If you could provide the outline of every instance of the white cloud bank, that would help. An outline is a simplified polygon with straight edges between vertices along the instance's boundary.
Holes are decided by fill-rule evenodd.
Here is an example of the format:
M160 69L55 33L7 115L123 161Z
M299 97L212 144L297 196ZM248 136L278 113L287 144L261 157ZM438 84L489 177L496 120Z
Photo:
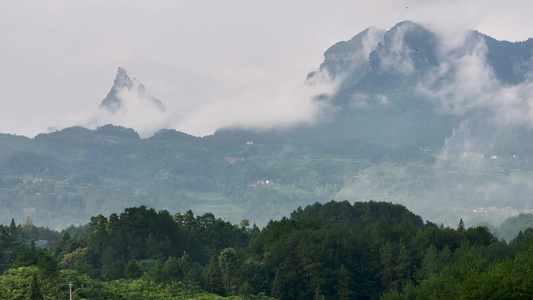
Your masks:
M86 118L81 118L78 125L88 128L94 129L101 126L108 124L118 125L123 127L132 128L138 132L141 137L149 137L156 131L160 129L167 128L171 125L173 120L178 120L179 116L174 115L174 113L165 110L158 106L152 101L153 97L148 93L139 93L139 82L134 82L133 87L123 87L117 94L117 98L121 100L121 104L116 111L111 111L105 108L100 107L91 112Z

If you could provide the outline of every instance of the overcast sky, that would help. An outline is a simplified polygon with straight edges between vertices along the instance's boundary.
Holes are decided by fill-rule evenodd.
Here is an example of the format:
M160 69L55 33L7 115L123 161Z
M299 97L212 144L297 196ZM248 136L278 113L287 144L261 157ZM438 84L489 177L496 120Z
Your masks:
M154 96L162 101L168 110L162 125L199 136L211 134L221 126L245 124L264 126L302 120L314 112L298 108L313 95L301 87L307 74L319 67L325 50L336 42L349 39L370 25L387 30L404 19L421 22L450 35L465 29L474 29L500 40L521 41L533 36L533 0L384 0L364 1L348 0L328 1L302 0L280 1L231 0L149 1L122 0L60 1L18 1L0 0L0 132L31 136L55 128L82 124L89 114L96 109L111 87L119 66L125 68L130 76L139 79ZM144 122L151 122L150 118L144 118Z

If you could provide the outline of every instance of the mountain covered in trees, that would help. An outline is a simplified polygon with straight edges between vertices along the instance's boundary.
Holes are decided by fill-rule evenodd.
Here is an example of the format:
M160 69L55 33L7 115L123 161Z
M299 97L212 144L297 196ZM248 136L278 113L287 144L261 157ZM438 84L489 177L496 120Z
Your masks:
M485 226L466 227L461 219L454 227L445 227L422 219L402 205L382 202L341 202L332 201L299 208L280 220L271 220L262 230L245 221L236 226L211 214L196 215L191 211L172 214L165 210L157 211L143 206L126 208L120 213L93 216L87 224L78 227L72 226L59 232L25 223L0 226L0 299L67 299L70 288L74 292L73 299L377 299L527 299L533 296L532 274L533 232L531 228L519 232L508 243L495 237ZM54 243L32 242L42 238L55 239Z
M141 138L135 130L111 124L91 129L75 127L38 135L33 138L0 133L0 222L6 224L13 218L61 229L73 224L81 224L93 215L118 213L127 207L143 205L159 210L180 211L191 210L197 214L213 213L235 223L247 219L261 227L270 221L288 215L294 207L331 200L366 201L372 200L402 203L424 218L450 226L462 218L469 226L489 221L495 227L511 216L532 212L533 179L530 175L533 146L530 116L533 40L513 43L497 40L474 31L450 37L413 22L401 22L388 31L371 27L347 41L336 43L325 52L324 61L305 81L310 85L325 84L335 87L335 92L319 94L313 100L323 113L314 122L273 129L221 128L212 135L198 138L172 129L162 129L147 138ZM138 93L138 101L147 100L151 108L164 109L162 102L150 95L142 84L128 76L120 67L114 85L100 106L111 113L121 108L120 96L121 92Z

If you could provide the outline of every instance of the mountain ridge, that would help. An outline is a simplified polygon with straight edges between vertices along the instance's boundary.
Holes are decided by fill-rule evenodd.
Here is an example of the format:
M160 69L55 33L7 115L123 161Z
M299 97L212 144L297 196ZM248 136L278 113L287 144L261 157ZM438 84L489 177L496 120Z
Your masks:
M366 201L370 200L395 202L410 206L418 214L446 224L456 224L460 217L469 222L501 220L509 211L504 207L513 207L512 212L528 212L533 208L529 196L533 191L533 181L528 157L533 157L533 135L527 114L532 87L529 67L533 50L533 39L522 43L498 43L474 32L467 34L464 43L453 47L439 44L438 35L419 24L403 21L388 31L370 28L347 41L337 43L325 51L324 61L315 72L308 75L308 81L334 79L339 83L339 90L332 95L319 94L313 99L325 109L320 122L295 124L286 128L258 130L236 127L219 129L212 135L197 137L171 129L161 129L146 139L128 126L104 125L93 130L75 127L38 135L32 139L0 134L0 199L7 210L0 217L7 222L15 215L18 220L30 216L41 224L55 227L69 225L88 216L119 211L123 208L143 204L172 211L213 212L236 223L245 218L262 225L271 219L287 215L287 210L296 206L331 200ZM139 85L120 68L108 98L118 97L121 89L130 89L135 94ZM494 56L503 58L490 63L491 48ZM35 161L34 167L26 161ZM111 99L106 104L115 105Z

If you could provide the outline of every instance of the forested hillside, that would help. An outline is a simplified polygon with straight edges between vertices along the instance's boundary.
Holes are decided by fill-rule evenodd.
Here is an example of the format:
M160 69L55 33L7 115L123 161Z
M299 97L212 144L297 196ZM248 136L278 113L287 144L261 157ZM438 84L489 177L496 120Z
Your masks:
M533 39L514 43L499 41L475 31L466 32L456 42L415 22L400 22L388 31L370 27L347 41L338 42L325 51L323 63L306 77L305 88L309 88L310 102L321 113L307 122L266 128L230 127L218 129L212 136L196 137L171 129L162 129L142 138L134 129L113 125L106 125L94 128L70 127L29 138L0 133L0 222L30 219L39 224L60 230L72 224L84 224L91 216L119 213L126 208L143 205L159 210L178 211L190 210L199 215L210 212L234 223L247 218L262 228L270 220L288 215L296 207L337 199L356 201L383 201L403 204L422 217L452 227L460 216L468 226L488 222L495 227L511 216L533 212L530 196L533 192L530 157L533 157L533 133L527 112L531 110ZM120 67L114 85L100 107L111 114L129 102L121 96L125 91L147 101L159 111L165 109L161 101L151 95L140 82L129 77ZM479 70L479 76L466 76L470 70ZM314 89L323 85L328 86L327 92Z
M74 127L47 134L41 134L32 139L1 134L6 151L0 152L0 200L7 209L0 212L0 220L6 223L12 218L23 219L28 216L40 224L60 229L73 224L80 224L92 215L117 213L126 207L140 205L175 211L213 212L235 222L247 218L262 226L269 220L287 215L293 207L328 200L352 182L351 178L379 160L382 154L376 154L375 149L361 145L345 154L331 154L319 144L302 145L255 142L242 137L238 140L217 135L200 138L172 130L162 130L148 139L141 139L134 130L108 124L95 130ZM390 153L392 163L411 163L422 166L432 162L432 157L421 151L409 149L404 152Z
M127 208L119 214L93 216L87 226L71 227L60 233L28 223L16 225L14 221L0 228L0 254L1 260L0 299L68 299L70 282L74 291L73 299L211 299L226 297L230 299L432 299L448 299L529 298L533 296L533 287L529 279L533 274L533 231L529 228L521 232L508 243L497 238L485 227L465 227L461 219L453 229L425 221L401 205L382 202L330 202L323 204L318 203L295 210L289 218L269 221L265 228L260 229L245 220L235 225L209 214L195 216L191 211L172 214L165 210L157 211L143 206ZM33 240L44 239L55 240L43 246Z
M455 224L458 215L470 226L489 221L495 227L510 216L530 212L529 196L533 191L529 160L523 157L494 159L460 155L444 157L421 149L408 147L394 150L378 148L364 142L354 142L332 151L327 144L279 144L227 137L226 134L198 138L172 130L163 130L148 139L140 139L134 130L108 125L95 130L76 127L52 133L39 135L33 139L9 135L0 135L2 139L0 155L0 200L3 208L0 212L1 223L8 223L11 219L24 220L28 217L39 224L60 230L72 224L82 224L93 215L118 213L127 207L143 205L160 210L179 211L191 210L199 214L210 212L236 223L246 218L262 227L271 219L277 219L289 214L294 207L337 199L346 199L352 201L388 201L407 205L424 218L449 226Z

